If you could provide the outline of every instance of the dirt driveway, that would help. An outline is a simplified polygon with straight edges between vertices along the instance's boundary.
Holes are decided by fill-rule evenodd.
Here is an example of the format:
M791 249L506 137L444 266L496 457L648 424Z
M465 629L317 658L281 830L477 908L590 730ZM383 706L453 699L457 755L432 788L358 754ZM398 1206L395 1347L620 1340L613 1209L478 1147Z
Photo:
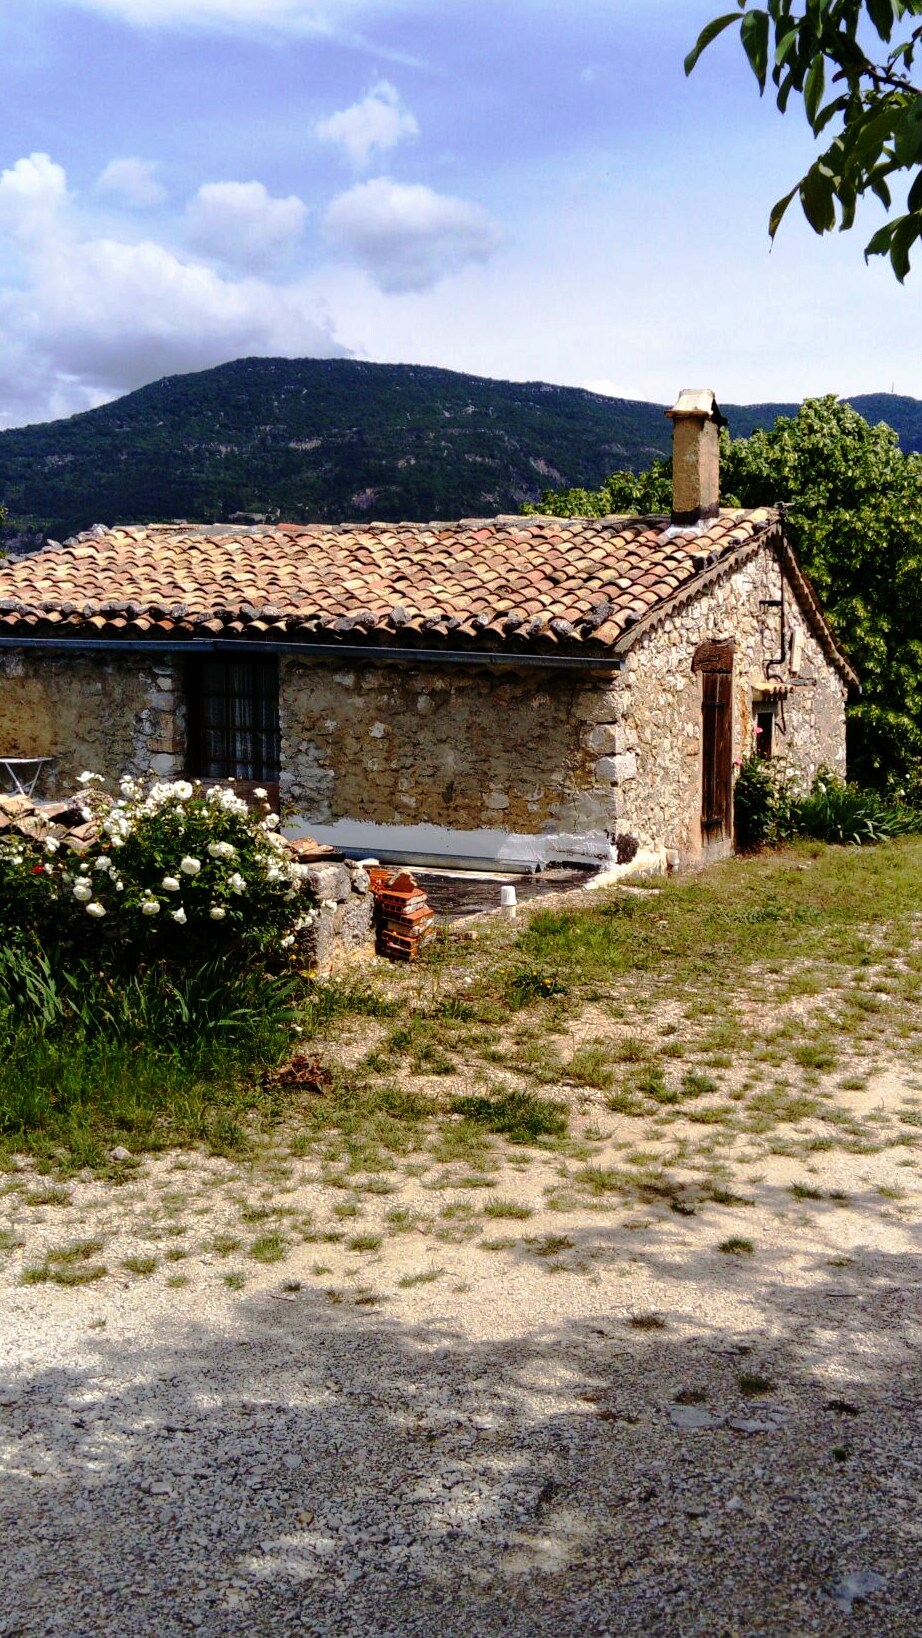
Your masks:
M621 1200L560 1212L558 1155L507 1158L490 1188L426 1188L426 1177L406 1178L364 1207L360 1234L344 1235L339 1196L307 1164L286 1182L288 1209L315 1228L277 1262L249 1261L245 1287L226 1271L261 1224L246 1170L182 1154L150 1159L129 1185L79 1181L46 1206L23 1204L49 1188L24 1174L2 1200L8 1244L0 1322L3 1638L97 1638L103 1634L328 1634L589 1635L918 1634L922 1626L919 1191L902 1149L870 1155L828 1155L793 1194L803 1164L780 1156L736 1204L711 1201L685 1216L660 1199L638 1209ZM146 1226L162 1258L151 1274L130 1267L87 1284L19 1283L50 1247L81 1245L113 1267ZM865 1095L881 1111L904 1090L892 1076ZM472 1198L533 1215L473 1219ZM403 1213L404 1232L376 1235Z

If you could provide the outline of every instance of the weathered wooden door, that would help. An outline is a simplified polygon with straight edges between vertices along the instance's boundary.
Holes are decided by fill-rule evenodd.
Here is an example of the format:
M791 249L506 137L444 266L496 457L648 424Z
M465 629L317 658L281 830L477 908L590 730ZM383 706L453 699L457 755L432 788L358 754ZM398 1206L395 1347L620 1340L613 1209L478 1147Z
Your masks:
M732 741L732 670L704 670L702 674L702 839L706 845L732 836L732 790L733 786Z

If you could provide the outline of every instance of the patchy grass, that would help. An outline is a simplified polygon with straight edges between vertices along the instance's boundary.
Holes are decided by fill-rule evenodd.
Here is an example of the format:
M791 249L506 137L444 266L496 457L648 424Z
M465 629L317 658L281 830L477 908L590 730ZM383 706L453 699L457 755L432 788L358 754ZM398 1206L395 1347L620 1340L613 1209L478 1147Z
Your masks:
M288 1241L279 1231L269 1231L259 1236L252 1241L248 1249L248 1255L253 1259L264 1264L271 1264L283 1260L288 1250Z
M498 1090L493 1094L459 1096L451 1100L450 1109L477 1127L508 1137L513 1143L532 1143L541 1138L558 1138L566 1135L569 1123L568 1112L562 1103L532 1093L515 1090Z
M737 1378L737 1385L740 1393L745 1397L757 1397L774 1392L775 1385L772 1380L757 1372L741 1372Z
M148 1276L154 1273L158 1265L158 1259L154 1256L148 1255L132 1254L122 1260L122 1268L128 1272L140 1276Z
M105 1265L92 1261L103 1248L104 1242L97 1237L71 1243L64 1247L48 1250L42 1264L25 1268L21 1276L23 1284L28 1285L51 1282L60 1285L74 1287L94 1282L105 1277L108 1271Z
M484 1205L483 1212L485 1216L495 1219L528 1220L533 1214L533 1208L518 1202L500 1199L490 1200Z
M301 1042L319 1042L325 1078L321 1088L281 1087L264 1067L272 1053L181 1062L172 1055L106 1055L105 1042L70 1069L49 1042L33 1042L19 1068L0 1068L0 1167L27 1152L47 1176L17 1200L34 1207L72 1204L60 1181L86 1165L118 1182L135 1175L138 1155L179 1144L259 1162L266 1174L266 1200L241 1205L241 1221L262 1239L276 1233L290 1159L310 1155L324 1183L344 1190L336 1217L355 1218L364 1195L390 1192L413 1166L452 1168L439 1187L493 1190L510 1150L557 1149L583 1166L547 1203L555 1210L620 1198L658 1201L682 1215L704 1202L741 1206L739 1194L669 1181L680 1145L700 1163L743 1141L756 1159L769 1149L803 1159L825 1147L869 1153L901 1136L909 1146L922 1139L922 1112L900 1109L889 1132L835 1102L838 1091L865 1089L875 1054L897 1039L910 1055L922 1056L922 957L913 947L922 906L922 839L859 850L803 844L663 882L655 894L605 893L483 924L474 940L462 929L448 931L413 968L366 967L343 982L312 985L300 1001ZM598 1165L600 1143L622 1146L639 1120L637 1152ZM223 1257L242 1248L234 1235L218 1235L210 1248ZM419 1227L413 1216L385 1220L388 1233ZM122 1167L107 1156L117 1143L133 1151ZM577 1115L553 1090L568 1084ZM506 1216L501 1201L483 1206L486 1217Z
M742 1257L754 1255L755 1246L752 1240L741 1236L731 1236L718 1244L717 1250L729 1256Z

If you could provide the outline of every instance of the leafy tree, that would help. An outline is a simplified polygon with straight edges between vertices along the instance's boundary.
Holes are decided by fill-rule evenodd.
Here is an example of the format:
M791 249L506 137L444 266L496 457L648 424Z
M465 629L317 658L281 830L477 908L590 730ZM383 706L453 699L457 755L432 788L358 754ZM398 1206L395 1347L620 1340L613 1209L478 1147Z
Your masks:
M770 231L772 238L795 195L816 234L852 227L859 199L873 193L890 212L893 206L892 181L908 181L907 209L883 226L866 245L865 255L888 255L897 278L902 282L910 268L910 249L922 233L922 89L912 78L915 57L922 40L922 22L910 26L910 19L922 16L922 0L768 0L764 6L737 0L738 10L716 18L706 25L685 62L686 74L691 73L704 50L726 29L738 23L744 52L763 92L770 73L780 111L785 112L792 96L800 96L813 134L818 138L831 127L837 132L809 170L771 210Z
M722 484L724 504L750 507L787 502L787 535L818 594L834 632L862 679L862 696L849 708L850 764L856 777L878 784L905 771L922 756L922 455L902 453L896 434L883 423L872 428L852 407L829 396L806 401L795 417L779 417L773 428L733 442L723 437ZM645 492L655 514L670 510L670 462L655 461L647 474L615 472L597 492L546 493L538 509L560 515L601 515L633 509L624 499Z

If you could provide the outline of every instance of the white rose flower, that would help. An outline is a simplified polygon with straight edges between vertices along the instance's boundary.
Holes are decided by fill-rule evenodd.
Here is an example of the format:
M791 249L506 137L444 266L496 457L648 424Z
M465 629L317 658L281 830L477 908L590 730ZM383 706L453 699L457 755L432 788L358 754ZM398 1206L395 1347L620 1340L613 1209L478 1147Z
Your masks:
M155 899L147 899L142 902L141 907L141 913L147 916L152 916L158 914L160 909L160 903Z
M283 872L279 869L277 865L271 865L266 873L266 880L270 882L277 882L283 880Z
M74 885L73 889L74 897L82 902L87 902L91 900L93 895L93 890L90 884L83 880L78 880Z
M246 883L244 878L239 872L235 872L229 879L228 884L233 892L237 894L243 894L246 890Z
M171 913L172 919L180 925L184 925L187 920L186 912L181 905L177 910Z
M254 788L253 795L256 800L266 800L268 795L267 790L261 787Z
M112 863L110 858L106 855L102 855L96 859L94 868L97 872L109 872L112 868Z
M264 828L271 830L276 829L280 823L279 815L272 813L267 816L262 822Z
M187 855L181 860L180 867L181 872L189 876L195 876L201 871L201 863L197 858Z
M97 901L92 901L86 905L87 913L95 918L100 918L106 915L105 907Z
M288 948L294 944L295 938L293 934L289 934L281 937L280 944L281 948Z
M162 880L162 887L165 891L172 892L178 892L180 889L180 883L178 877L167 875Z
M79 775L78 784L85 787L95 783L103 784L102 776L98 774L88 771L84 771Z
M192 784L187 781L180 780L173 783L171 790L171 794L180 801L187 801L194 795L194 789Z
M49 837L45 842L45 849L48 853L53 855L59 850L60 844L59 840L53 837Z
M212 905L209 912L210 919L217 920L225 919L226 914L226 909L222 906L216 905Z

